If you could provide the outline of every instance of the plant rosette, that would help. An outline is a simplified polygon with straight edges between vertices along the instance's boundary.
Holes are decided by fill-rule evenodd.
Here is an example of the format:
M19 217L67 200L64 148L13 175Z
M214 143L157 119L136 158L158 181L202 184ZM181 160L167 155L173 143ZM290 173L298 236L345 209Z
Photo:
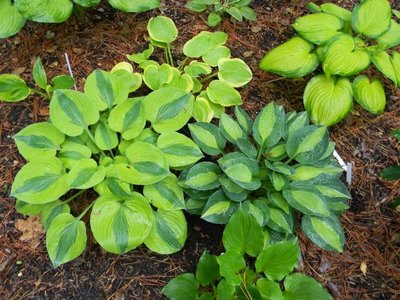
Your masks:
M293 38L267 53L260 63L260 68L287 78L297 78L302 77L314 71L320 64L324 74L317 75L309 81L304 92L303 99L306 110L309 114L312 121L317 124L329 126L336 124L345 118L353 107L353 98L362 107L372 114L382 114L386 105L386 96L381 81L377 79L372 79L360 74L372 64L397 87L400 83L400 54L393 49L400 44L400 25L398 21L400 12L391 8L388 0L363 0L351 11L330 3L325 3L319 6L310 2L307 7L314 13L298 18L292 26L298 34Z
M294 234L297 214L302 214L302 230L311 241L324 249L342 252L344 244L344 234L338 216L348 208L347 202L350 197L347 187L339 180L342 170L332 156L335 144L329 140L327 127L319 125L309 125L309 118L306 112L297 113L293 112L285 114L283 107L270 103L258 115L254 122L246 112L239 107L235 108L236 120L225 113L220 116L219 125L201 122L188 124L193 139L208 158L183 171L179 176L179 182L188 196L185 206L189 212L200 215L204 220L218 224L226 224L234 213L241 207L256 218L260 225L267 229L276 240Z

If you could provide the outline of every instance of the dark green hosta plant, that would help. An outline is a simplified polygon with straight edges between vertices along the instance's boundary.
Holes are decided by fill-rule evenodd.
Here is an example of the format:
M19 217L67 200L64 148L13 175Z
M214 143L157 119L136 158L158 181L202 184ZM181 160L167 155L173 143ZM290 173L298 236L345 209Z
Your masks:
M277 242L271 241L268 233L254 216L240 208L231 218L223 233L223 244L226 252L218 256L203 253L199 261L195 274L187 273L178 276L170 281L163 289L163 294L174 300L193 300L197 299L210 300L214 299L221 300L231 299L258 300L309 300L313 299L326 300L332 299L328 292L314 279L301 273L291 273L298 264L300 251L296 239Z
M201 12L206 11L208 7L212 6L211 12L209 13L207 22L210 27L215 27L221 22L223 15L228 14L235 19L240 22L247 20L256 21L256 15L254 11L250 6L251 0L190 0L186 5L187 8L193 11L197 12Z
M12 36L19 32L25 24L26 20L43 23L61 23L67 20L70 16L73 10L74 4L78 7L85 8L94 6L100 3L100 0L12 0L0 0L0 39ZM138 13L154 9L160 6L160 0L108 0L109 4L115 8L127 12Z
M243 60L236 58L231 58L231 50L225 46L228 36L223 32L211 32L203 31L185 43L183 47L183 53L185 57L180 64L176 66L172 50L174 42L178 35L178 31L174 23L170 18L160 16L150 19L147 27L150 38L149 47L140 53L128 55L128 59L138 65L143 71L143 80L147 87L154 91L167 87L179 87L196 96L194 104L193 117L198 121L210 122L213 117L219 117L226 107L243 104L242 98L237 88L245 86L252 78L252 71ZM158 63L152 56L156 47L165 50L165 63Z
M359 74L369 67L371 63L397 86L400 84L400 54L392 49L400 43L400 25L398 21L400 13L391 9L390 4L387 0L362 0L352 12L331 3L326 3L319 6L312 3L308 6L314 13L298 18L292 26L298 34L285 43L267 53L260 64L260 68L288 78L295 78L302 77L312 72L321 64L324 73L313 77L308 83L304 93L304 105L312 121L318 124L330 126L339 122L347 116L353 106L353 98L365 109L374 114L380 114L385 110L386 98L382 83L378 78L371 78Z
M322 248L339 252L343 250L344 234L338 217L347 207L347 201L350 197L347 187L338 179L342 171L333 159L334 143L329 141L327 127L318 125L309 125L309 119L306 112L285 114L283 107L270 103L258 115L254 122L245 111L238 107L235 108L236 120L226 114L222 114L218 126L208 123L192 123L188 125L193 139L203 152L212 157L208 160L200 162L180 174L179 179L181 185L189 196L185 205L189 212L200 215L204 219L213 223L226 224L234 212L241 207L257 218L258 222L268 229L284 235L292 235L295 231L295 222L298 212L302 214L302 230L316 244Z

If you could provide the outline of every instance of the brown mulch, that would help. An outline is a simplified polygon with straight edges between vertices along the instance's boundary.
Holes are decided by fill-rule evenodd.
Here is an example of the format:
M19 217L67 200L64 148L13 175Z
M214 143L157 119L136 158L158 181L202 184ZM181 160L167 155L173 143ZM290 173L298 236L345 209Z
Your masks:
M185 248L177 254L166 256L157 255L142 247L120 256L105 253L90 239L83 257L54 270L47 256L43 237L39 242L20 238L32 231L39 232L35 222L21 223L26 218L14 211L14 199L8 197L13 178L24 162L17 152L12 136L25 126L48 118L48 102L32 95L27 101L11 104L0 102L0 299L161 299L160 290L169 279L183 272L193 271L200 255L205 248L215 253L222 250L220 242L222 227L206 223L195 217L189 217L189 236ZM316 278L338 299L400 299L400 213L392 208L393 199L399 194L400 183L382 180L378 175L384 167L400 163L400 144L388 134L392 130L400 127L400 91L393 88L388 80L384 80L388 101L386 112L379 116L369 114L356 105L351 115L344 121L331 129L331 137L336 143L338 153L353 166L350 209L341 218L346 234L346 250L341 254L320 250L301 235L303 262L302 270ZM87 11L83 19L71 18L67 23L56 25L30 23L15 37L0 41L0 73L16 72L32 84L31 71L35 57L40 55L50 77L60 74L68 74L63 53L68 53L78 86L82 87L84 79L96 68L110 69L115 63L125 60L125 55L142 50L146 45L146 26L148 18L161 13L174 19L180 31L179 39L175 43L175 53L179 53L184 42L202 30L207 30L206 15L190 13L183 6L184 0L165 2L161 9L140 15L128 14L112 11L107 5ZM241 91L246 102L244 107L254 115L268 102L274 101L285 106L286 110L302 110L302 94L308 79L285 80L259 70L258 63L265 52L284 41L293 34L290 24L299 16L305 14L305 0L256 0L252 2L257 12L257 22L236 23L226 18L218 28L229 34L229 44L233 56L242 58L250 65L254 73L254 80ZM343 0L334 2L352 8L357 1ZM391 2L400 10L399 3ZM19 230L23 225L27 232Z

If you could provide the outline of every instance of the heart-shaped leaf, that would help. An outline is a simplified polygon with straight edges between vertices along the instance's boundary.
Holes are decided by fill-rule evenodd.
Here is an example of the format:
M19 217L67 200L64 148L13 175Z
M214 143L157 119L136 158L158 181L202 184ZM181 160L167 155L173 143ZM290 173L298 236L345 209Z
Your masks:
M252 72L248 65L242 60L237 58L233 59L229 58L223 58L218 61L218 78L222 81L229 83L232 87L241 87L247 84L252 78Z
M376 38L379 44L384 45L386 49L394 47L399 45L400 43L400 24L396 22L392 19L391 22L390 29L387 31L382 35Z
M371 82L367 76L362 75L357 77L353 82L353 87L354 97L359 104L365 109L370 112L374 114L379 114L383 113L386 103L386 98L382 83L379 79L374 79Z
M100 183L104 179L105 175L105 169L101 166L97 166L96 160L90 159L83 159L73 166L68 174L67 179L69 184L71 188L78 189L88 189Z
M332 300L331 295L323 288L319 282L312 278L304 274L298 273L288 275L285 279L284 284L285 290L283 293L283 299L290 300L306 299L323 300Z
M0 3L0 39L9 37L19 32L25 24L25 19L18 11L15 5L12 5L11 1L7 0L1 0Z
M213 103L221 105L225 107L243 104L240 93L231 86L230 84L220 80L213 80L207 88L207 94L209 98Z
M177 37L178 31L174 23L170 18L163 16L158 16L150 19L147 26L148 31L151 39L157 42L168 44L172 43Z
M15 5L19 13L23 15L27 19L37 22L44 23L61 23L67 20L72 13L73 3L69 0L49 0L43 1L21 0L15 1Z

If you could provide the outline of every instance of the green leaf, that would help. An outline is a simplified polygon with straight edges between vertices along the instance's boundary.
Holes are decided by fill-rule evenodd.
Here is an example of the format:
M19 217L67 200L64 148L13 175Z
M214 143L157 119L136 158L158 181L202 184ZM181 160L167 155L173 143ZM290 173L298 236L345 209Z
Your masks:
M270 300L284 300L283 295L280 287L279 284L273 281L269 280L265 278L261 278L257 280L256 285L263 299Z
M194 97L189 93L181 89L169 87L158 90L151 93L143 99L143 103L146 114L146 118L151 122L153 127L156 132L161 133L177 131L185 125L190 118L193 110Z
M353 92L351 84L348 78L338 78L340 79L329 78L324 75L317 75L309 81L305 89L303 99L304 105L311 119L314 123L327 126L331 126L343 120L351 110L353 106Z
M287 241L279 242L269 246L262 251L257 258L255 265L257 272L264 272L264 273L268 279L280 281L290 273L294 268L297 264L299 259L299 248L297 243L297 239L292 241Z
M229 58L221 58L218 62L218 77L220 80L225 82L236 88L241 87L247 84L252 78L252 72L248 65L242 60L237 58L233 59Z
M167 84L171 82L173 79L173 70L171 66L167 64L163 64L160 66L150 65L144 68L143 80L148 87L153 90L157 90L161 88L162 86Z
M235 106L235 115L238 122L243 130L248 134L250 134L252 130L253 122L252 118L250 117L248 113L239 106Z
M297 78L305 76L315 70L320 63L316 54L311 52L313 51L314 45L299 37L292 37L290 40L275 48L266 54L260 63L260 69L274 73L289 78Z
M226 141L219 128L213 124L202 122L198 122L196 123L192 123L188 125L191 135L196 144L200 147L201 150L207 154L212 155L217 155L221 153L225 146Z
M53 84L52 90L61 89L68 89L72 88L75 84L75 82L74 78L69 75L60 75L53 77L52 80L51 80Z
M223 113L221 116L219 124L220 129L225 138L229 141L234 144L236 144L238 139L245 139L246 137L246 133L245 133L237 122L227 114Z
M19 13L29 20L42 23L61 23L67 20L72 13L73 3L69 0L56 0L58 1L50 0L43 1L21 0L15 1L15 5Z
M224 193L227 197L233 201L238 202L240 202L246 199L248 195L246 190L245 190L240 186L231 180L225 175L219 177L219 180Z
M396 22L392 19L391 22L390 29L382 35L376 38L379 44L384 45L386 49L394 47L399 45L400 43L400 24Z
M0 74L0 100L8 102L15 102L23 100L27 98L31 94L31 90L26 84L24 80L17 75L11 74Z
M96 161L92 159L83 159L73 166L67 176L67 180L71 188L78 189L88 189L100 183L104 179L105 175L105 171L104 167L100 166L98 168Z
M162 289L162 293L170 299L173 300L194 300L198 299L198 292L199 284L194 275L190 273L186 273L177 276L177 277L169 281L167 285Z
M222 19L220 15L214 12L211 12L208 16L207 22L208 26L213 27L217 26L220 23Z
M106 122L100 122L97 126L95 132L95 138L96 146L101 150L109 150L113 149L117 147L119 143L119 140L116 132L112 130Z
M354 97L359 104L365 109L370 112L374 114L379 114L383 113L386 103L386 98L383 86L379 79L374 79L371 82L367 76L362 75L355 78L353 82L353 87Z
M395 67L395 63L393 58L386 52L384 50L373 55L371 58L372 61L379 71L381 72L388 78L393 82L396 87L399 86L400 82L400 72L398 76L398 74Z
M235 291L235 287L228 283L226 279L222 279L219 283L217 287L217 296L216 300L219 300L232 299L234 296Z
M70 213L70 209L69 205L58 200L57 200L50 203L46 204L40 212L41 222L42 223L45 230L48 230L53 220L59 215L63 213Z
M212 67L217 67L218 65L219 60L223 58L230 58L231 54L231 53L230 49L224 46L219 46L217 47L212 49L202 56L203 61Z
M43 158L38 158L22 167L16 176L11 191L11 195L25 202L32 204L41 204L51 202L58 199L68 191L69 187L66 178L64 167L61 161L54 157L41 157Z
M144 197L137 193L133 193L131 198L122 198L110 195L105 195L97 198L93 207L90 218L90 224L95 240L106 250L111 253L120 254L128 252L143 243L149 234L153 224L153 217L151 208L148 202Z
M145 241L145 245L151 250L157 253L162 254L169 254L177 252L183 248L187 235L187 225L185 217L181 210L164 210L158 209L155 213L153 210L154 220L153 226L149 235Z
M47 76L44 68L41 61L40 57L38 57L35 62L33 69L33 77L35 81L42 89L46 89L47 85Z
M185 7L195 12L202 12L207 9L207 4L203 3L199 3L195 0L194 1L190 1L185 4Z
M46 122L42 122L29 125L16 134L14 137L19 153L28 161L45 156L55 156L56 152L60 149L60 145L64 142L65 137L55 126L50 123Z
M215 164L211 162L202 162L197 164L190 168L186 176L184 183L185 187L189 187L193 189L200 190L211 190L216 188L220 186L218 179L221 173L220 168Z
M16 211L21 214L31 216L36 216L40 214L41 212L46 206L45 204L30 204L25 202L18 199L16 199L15 206Z
M150 38L155 41L168 44L172 43L177 37L178 31L174 23L170 18L163 16L158 16L150 19L148 23L147 28Z
M205 122L210 123L214 116L214 112L212 108L209 100L203 97L197 96L195 102L194 101L193 114L193 118L198 122Z
M267 223L268 227L269 227L275 231L283 233L292 233L294 229L294 222L291 213L286 213L280 209L271 207L273 208L269 208L269 212L270 218Z
M391 16L391 9L389 1L385 0L363 0L360 4L356 5L353 11L352 18L352 23L354 30L368 37L372 38L376 38L380 36L384 33L390 28Z
M241 283L241 277L239 272L246 268L246 264L244 258L238 253L234 251L228 251L217 257L217 261L219 265L220 269L220 273L225 279L227 283L233 286L239 286Z
M227 40L228 35L226 33L218 31L214 33L203 31L185 43L183 49L183 53L187 56L191 58L198 58L207 54L209 51L225 44Z
M224 230L223 235L223 242L224 248L228 251L234 251L239 253L243 255L246 253L250 256L255 257L259 254L263 247L264 243L264 236L262 228L254 217L240 208L236 213L233 214L227 225Z
M319 282L312 278L304 274L298 273L294 273L286 277L284 282L285 290L283 294L284 299L291 300L304 300L308 299L319 300L331 300L332 298L327 291L323 288Z
M61 149L57 156L61 160L63 164L66 168L70 169L81 160L84 159L88 159L91 157L92 153L91 149L87 146L80 143L76 143L68 139L61 145Z
M203 157L204 157L199 147L189 138L182 134L174 132L169 133L164 133L160 135L157 141L157 146L164 154L167 160L170 167L175 168L180 168L184 167L189 166L195 163Z
M241 139L241 138L237 140L237 143L236 143L240 151L250 158L256 159L258 153L256 147L249 141L245 139Z
M196 270L196 277L199 282L202 286L206 286L210 284L215 280L216 280L221 277L220 276L219 271L219 267L216 256L208 254L205 250L199 260Z
M73 2L74 2L80 5L80 6L87 7L92 7L100 3L101 0L73 0Z
M342 20L332 15L324 13L316 13L297 18L292 26L303 38L313 43L318 45L326 43L328 41L340 31L343 26Z
M235 19L240 22L244 21L243 20L243 17L240 11L237 7L231 6L233 7L228 7L226 10L227 13L229 14Z
M387 180L396 180L400 179L400 166L392 166L387 168L386 168L381 172L380 176L386 179Z
M70 136L79 136L90 125L96 123L99 119L99 112L96 105L91 98L84 94L73 90L56 90L53 95L50 105L50 116L53 124L63 133Z
M15 5L12 5L11 0L0 0L0 21L1 19L0 26L0 39L5 38L12 36L17 33L22 29L25 24L25 19L18 11Z
M213 103L221 105L225 107L237 105L241 105L243 102L240 93L236 90L229 84L223 81L219 80L213 80L207 88L207 94L209 98Z
M191 61L189 65L184 68L185 73L193 77L197 77L201 75L207 75L211 73L212 71L211 67L208 64L194 60L195 61Z
M202 213L201 218L209 222L216 224L227 224L233 214L238 208L240 204L230 201L223 192L220 190L210 196L206 204Z
M323 12L337 17L343 20L343 21L350 22L352 21L352 12L337 5L332 3L322 3L320 7L322 11Z
M60 265L70 261L82 254L85 249L87 240L86 230L84 222L74 217L68 213L62 213L53 219L46 233L46 248L55 269Z
M325 73L329 78L331 75L350 76L359 73L368 67L370 63L370 59L368 53L362 50L357 49L353 37L347 34L340 34L331 39L327 44L323 55L322 66Z
M151 10L159 7L160 5L160 0L137 0L133 1L129 0L108 0L111 6L119 10L121 10L127 12L135 13L139 13Z
M111 195L119 197L127 197L131 198L132 196L132 192L129 184L121 181L115 178L109 177L107 178L106 178L94 188L97 193L101 196L106 195Z
M296 181L305 181L313 179L321 175L325 174L330 176L334 176L339 175L344 171L342 169L338 167L328 166L324 166L322 167L320 166L302 165L303 164L294 166L295 172L294 174L290 176L290 179Z
M239 8L240 13L244 18L248 20L255 21L256 19L256 15L255 11L252 8L245 6ZM238 6L237 3L236 6Z
M290 176L290 175L294 174L295 171L294 168L285 163L281 162L273 162L271 163L267 160L265 160L265 164L267 168L276 172L286 175Z
M302 220L302 230L310 240L323 249L339 252L343 251L345 236L339 220L333 216L326 218L322 218L314 216L309 216L305 215Z

